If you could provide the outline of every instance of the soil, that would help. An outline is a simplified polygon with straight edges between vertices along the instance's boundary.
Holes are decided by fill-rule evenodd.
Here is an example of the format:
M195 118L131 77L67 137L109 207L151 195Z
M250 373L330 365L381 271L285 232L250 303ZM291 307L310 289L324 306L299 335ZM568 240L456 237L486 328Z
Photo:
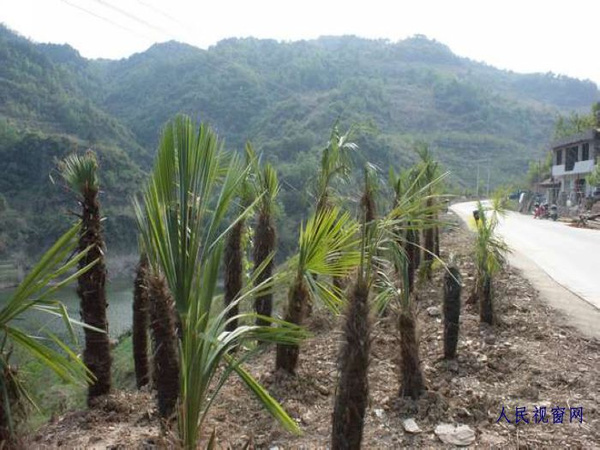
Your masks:
M471 446L481 448L600 448L600 340L586 337L566 325L515 268L507 267L494 280L496 324L492 327L480 325L477 307L464 302L474 285L474 268L471 252L472 234L458 227L449 227L442 233L441 248L444 261L452 252L463 277L462 305L457 360L448 362L443 360L442 317L428 315L427 308L437 305L441 311L443 268L436 268L432 281L420 285L417 305L421 360L428 390L418 401L399 398L398 362L399 346L393 314L374 321L369 374L370 394L363 439L363 448L401 447L447 448L432 431L439 423L463 424L473 428L476 437ZM214 405L205 428L205 440L214 430L221 448L242 448L248 444L258 448L312 448L329 446L331 418L338 375L336 361L340 343L341 320L316 309L309 322L313 336L302 345L298 375L293 377L274 372L275 349L267 349L249 362L246 366L299 424L303 434L295 437L284 431L259 405L238 379L232 378ZM89 448L164 448L173 446L173 438L163 432L151 393L118 392L103 400L95 409L67 413L41 428L27 443L28 448L82 447ZM411 435L403 430L402 420L412 417L423 432ZM534 407L547 407L548 423L534 423ZM515 424L515 407L526 407L530 423ZM553 423L552 407L566 407L564 423ZM583 424L569 418L569 408L583 407ZM497 422L503 406L512 424Z

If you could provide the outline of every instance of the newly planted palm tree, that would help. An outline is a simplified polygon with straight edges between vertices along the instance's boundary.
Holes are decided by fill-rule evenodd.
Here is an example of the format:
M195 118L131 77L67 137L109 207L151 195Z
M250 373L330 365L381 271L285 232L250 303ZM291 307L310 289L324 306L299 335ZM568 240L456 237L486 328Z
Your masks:
M352 153L358 149L358 146L351 140L355 130L353 125L342 135L339 130L339 124L337 120L332 129L327 145L322 152L319 170L316 185L316 202L315 213L319 214L333 207L339 202L334 187L337 182L344 182L348 181L352 170ZM343 285L343 281L342 277L334 276L332 281L336 289L341 290Z
M84 384L90 380L92 376L74 351L56 336L47 330L32 335L21 327L23 315L33 310L39 311L62 318L71 337L75 339L72 325L78 323L70 318L64 305L60 302L54 299L61 289L74 281L93 266L94 260L73 273L73 269L87 257L88 248L69 259L76 251L78 244L77 237L80 231L79 223L66 232L42 257L0 309L0 406L0 448L10 448L14 444L16 421L15 408L24 401L34 402L16 367L11 364L10 356L14 351L32 358L36 360L59 376L63 381Z
M493 324L494 320L493 295L493 278L505 263L505 255L509 251L508 247L505 243L496 233L499 216L504 213L502 202L499 195L496 195L489 209L485 208L481 202L477 202L478 220L476 220L477 234L475 242L476 269L477 271L476 275L475 296L479 303L480 318L482 322ZM488 211L492 212L489 214L485 213Z
M278 180L277 173L271 164L266 163L261 167L249 143L246 150L253 162L253 169L255 177L255 186L257 193L262 193L257 206L256 223L254 234L253 260L256 285L260 285L273 276L273 260L276 242L276 231L274 217L274 210L280 187ZM273 294L270 290L256 295L254 302L254 310L260 316L271 317L273 306ZM256 325L269 326L269 322L257 316Z
M352 166L351 153L357 150L358 146L351 140L355 127L351 127L345 134L340 134L339 125L336 121L332 130L327 146L322 152L320 166L316 186L316 210L317 214L336 205L335 204L333 185L336 180L346 181L351 173Z
M416 150L421 160L420 165L422 168L422 173L421 184L426 187L426 195L425 199L428 218L431 225L423 230L423 246L424 250L423 257L423 264L424 276L429 279L431 276L431 267L433 262L434 256L439 256L436 251L436 238L439 239L439 231L437 225L433 225L437 219L436 198L436 191L434 187L440 186L433 183L439 176L439 169L438 164L434 159L427 145L425 144L419 144Z
M104 261L105 248L102 233L100 206L98 201L99 185L97 174L98 165L95 155L92 151L88 151L85 155L81 156L74 154L66 158L59 166L62 175L68 185L79 197L79 203L82 209L81 216L82 223L78 247L80 252L88 248L90 249L80 261L80 267L85 267L93 261L97 261L96 265L90 270L82 274L78 279L78 294L81 300L80 308L82 321L93 328L85 328L85 345L83 357L85 364L95 377L88 387L88 402L90 406L94 398L109 393L111 386L111 358L107 315L106 311L108 306L105 292L106 272Z
M365 188L361 200L363 216L362 221L362 236L360 248L361 256L356 280L350 291L344 329L344 338L340 358L340 374L333 416L331 449L360 449L363 434L364 416L368 401L368 373L371 332L368 303L370 290L377 277L377 272L382 268L376 262L378 246L377 225L375 215L374 183L373 178L377 175L365 167Z
M243 287L244 256L243 239L245 231L245 217L242 215L229 231L227 236L224 253L224 304L228 311L228 317L227 331L233 331L238 325L237 317L239 310L237 303L235 301L241 292ZM244 214L246 209L251 201L251 189L248 180L244 179L238 188L237 198L239 202L236 209L237 214ZM251 164L250 154L248 164Z
M136 384L138 389L148 384L150 373L149 369L148 348L149 316L149 291L148 280L149 276L148 269L148 258L143 252L137 267L135 281L134 280L132 331L132 342L136 380Z
M454 359L456 355L456 350L458 341L460 310L461 304L460 300L461 292L461 276L457 267L451 265L444 276L444 296L443 300L444 318L444 359Z
M401 375L400 396L404 397L408 396L414 399L418 398L424 391L425 386L419 354L419 342L417 336L417 324L413 296L408 289L403 288L398 295L399 308L398 323L397 323L400 336L400 361ZM403 286L408 286L408 262L406 258L400 258L401 272L404 279Z
M156 268L150 268L148 279L148 289L150 312L150 326L153 343L153 374L157 395L158 411L161 418L168 419L173 415L179 395L180 387L180 365L178 349L178 339L173 297L162 272Z
M246 341L284 342L295 344L303 337L300 329L271 318L279 327L267 327L243 324L230 332L226 331L229 307L220 312L215 311L217 283L225 236L255 205L250 206L229 224L225 224L225 217L238 188L245 178L249 169L242 164L237 156L225 154L215 133L205 125L196 126L187 116L179 116L165 126L162 134L155 167L141 204L135 206L144 246L147 250L151 267L163 274L181 319L182 328L180 348L180 389L177 420L179 437L184 448L196 448L207 412L231 374L235 372L268 410L289 430L298 432L297 426L270 395L240 365L249 356L244 345ZM232 306L253 296L258 288L242 289ZM247 313L235 317L242 323L255 320L257 315ZM258 289L268 288L272 280L266 280Z
M384 225L392 231L391 242L389 254L393 261L402 286L400 290L394 289L393 294L398 306L398 318L397 324L400 336L400 396L409 396L416 399L425 390L425 384L420 362L416 315L414 302L413 283L410 278L414 273L414 267L411 260L412 250L416 245L411 241L415 234L423 230L431 229L436 223L433 213L435 206L431 207L428 200L446 174L441 175L428 182L423 181L427 167L421 165L395 180L396 188L396 196L395 207L389 215L392 220L389 225Z
M407 290L412 294L415 283L415 276L421 262L421 250L427 254L426 249L421 246L420 234L436 226L434 219L436 208L435 203L432 199L437 198L437 194L430 194L436 191L435 187L447 174L441 175L428 182L424 179L428 176L428 165L420 164L403 171L397 176L394 171L390 170L389 180L395 194L394 209L399 212L396 216L398 223L397 232L398 244L402 246L406 259L407 281ZM402 280L404 278L401 266L397 265L396 270Z
M358 239L357 235L358 225L353 221L348 213L341 213L338 207L332 207L312 216L300 230L298 255L293 261L292 267L294 278L288 293L288 300L284 321L298 325L303 325L313 301L320 300L331 310L337 313L342 303L340 290L327 281L317 278L317 276L344 277L358 264L360 254L357 250ZM291 374L295 373L298 363L300 348L298 344L290 345L281 344L277 345L276 368Z

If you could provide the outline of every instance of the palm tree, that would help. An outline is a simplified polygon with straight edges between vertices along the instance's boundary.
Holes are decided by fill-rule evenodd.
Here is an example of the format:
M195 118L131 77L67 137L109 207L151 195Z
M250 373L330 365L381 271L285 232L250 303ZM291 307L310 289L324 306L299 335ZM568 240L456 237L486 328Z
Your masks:
M256 200L227 226L224 221L238 189L250 169L242 165L237 155L225 155L217 135L205 125L196 126L188 116L178 116L166 125L161 137L156 163L148 186L143 197L143 205L136 201L135 207L144 246L147 250L151 267L163 274L177 310L181 316L182 333L179 356L181 363L178 414L178 433L182 446L188 450L196 447L206 415L230 375L235 372L266 409L289 430L298 432L298 426L240 364L249 356L244 346L249 341L298 343L304 336L303 330L275 319L270 320L280 326L274 327L247 325L241 326L230 332L226 331L229 308L255 295L261 289L272 288L272 280L267 280L257 287L244 288L230 306L218 313L214 309L219 268L226 234L256 205ZM236 316L239 322L256 319L256 314L247 313Z
M146 254L142 253L138 264L134 283L133 302L132 341L136 382L137 388L139 389L148 384L149 380L148 338L149 322L149 311L148 260Z
M439 242L436 246L436 239L439 239L439 232L437 224L438 206L436 198L437 198L439 183L435 183L435 180L439 179L440 175L438 164L434 159L427 145L423 143L417 145L416 151L421 160L419 165L421 172L420 182L425 191L425 212L427 221L429 225L423 229L423 269L425 278L430 279L433 259L439 255Z
M334 188L335 181L348 181L352 170L352 161L351 154L358 149L358 145L351 141L356 127L352 126L342 135L339 130L339 122L336 121L332 129L329 140L321 156L320 166L316 186L316 204L315 213L319 214L326 210L330 209L337 203ZM333 284L336 289L341 291L344 283L341 277L333 276Z
M88 248L80 252L64 263L76 250L78 243L77 237L82 225L78 224L68 231L46 252L0 309L0 400L0 448L9 448L15 445L16 411L25 400L35 404L26 386L15 367L11 364L10 357L14 350L21 351L55 373L65 382L85 384L90 381L92 376L75 352L56 336L48 331L40 335L31 335L20 327L24 315L33 310L39 311L62 318L72 339L77 341L71 325L79 323L70 318L65 307L61 302L51 299L63 288L79 277L94 265L94 260L69 276L68 274L87 257Z
M375 262L377 256L378 242L376 238L377 226L375 215L374 180L374 172L365 166L365 187L361 201L363 213L362 226L361 257L356 280L350 291L347 314L344 329L344 341L340 356L340 375L333 414L332 437L331 449L360 449L363 434L364 416L368 401L368 373L371 332L368 301L370 289L377 277L377 273L380 268Z
M414 399L418 398L425 389L424 377L422 372L419 354L419 342L417 336L416 316L414 306L414 297L407 288L403 288L400 292L397 297L400 307L397 325L400 336L400 357L401 378L400 397L409 396ZM403 286L408 286L408 259L405 257L400 259L401 263L401 272L403 275Z
M313 302L318 299L322 301L331 310L337 314L342 303L340 296L341 292L327 281L319 281L316 276L320 275L338 277L346 276L358 263L360 254L356 250L358 242L357 237L357 224L353 221L348 213L341 213L337 206L312 215L304 227L300 230L298 255L293 261L292 270L294 274L294 279L288 293L288 300L285 316L285 321L299 326L303 325ZM276 363L276 369L285 371L290 374L294 374L297 368L300 349L298 344L291 345L279 344L277 348Z
M456 355L456 350L458 341L459 329L461 285L461 276L457 267L450 266L444 276L444 298L443 302L444 308L444 359L454 359Z
M168 419L173 415L179 395L180 385L180 364L178 350L178 339L175 314L172 295L164 276L158 269L152 268L149 272L148 282L150 311L150 324L153 343L153 372L157 395L158 411L161 418Z
M326 147L322 153L319 171L316 186L316 213L318 214L331 207L335 206L334 199L333 185L336 180L347 181L352 170L351 153L359 148L351 139L354 132L354 127L351 127L345 134L340 134L338 121L333 127Z
M274 209L280 188L276 171L268 162L261 168L253 150L249 143L245 149L253 162L253 169L256 179L256 192L262 194L257 205L256 224L254 232L254 244L253 251L254 271L257 287L273 276L273 263L276 241L276 231L274 219ZM254 303L254 309L258 316L271 317L273 304L273 294L269 290L256 296ZM269 322L257 316L256 325L269 326Z
M494 321L493 294L492 288L494 275L501 269L505 262L505 255L509 251L508 247L500 237L495 232L498 222L499 216L504 214L504 210L502 201L501 194L496 194L492 201L491 214L487 215L486 210L481 202L477 202L478 220L476 220L477 234L475 244L476 266L476 275L475 296L479 303L480 320L491 325Z
M400 275L402 288L398 290L393 288L391 293L399 306L397 324L400 336L400 388L399 395L417 398L426 389L420 361L416 318L414 302L415 296L413 292L415 282L410 278L414 276L413 250L417 247L413 240L414 236L423 230L431 229L436 223L434 216L436 199L436 190L438 185L447 174L442 174L426 182L428 166L422 164L404 173L398 178L391 172L391 178L396 192L395 207L388 216L392 219L387 227L391 232L389 251L390 257L394 262L396 272Z
M424 199L427 195L429 187L424 181L426 167L418 165L402 171L397 176L393 169L390 170L389 181L395 194L394 207L399 212L396 217L399 222L396 230L397 242L402 248L406 258L407 282L406 288L410 294L414 291L415 277L421 261L421 243L420 234L428 225ZM403 263L396 265L396 271L401 280L405 280L402 272Z
M95 155L92 151L88 151L85 155L81 156L74 154L66 158L60 165L61 174L71 189L79 196L79 200L82 210L81 217L82 223L79 241L79 252L90 249L80 261L80 268L85 267L93 261L97 261L96 265L90 270L79 276L77 292L81 300L81 316L84 323L94 328L85 328L85 345L83 357L85 364L94 376L94 380L88 386L88 406L92 404L94 398L109 393L111 386L111 358L107 316L106 311L108 306L105 292L106 272L104 261L105 249L102 233L100 206L98 201L99 185L97 174L98 165Z

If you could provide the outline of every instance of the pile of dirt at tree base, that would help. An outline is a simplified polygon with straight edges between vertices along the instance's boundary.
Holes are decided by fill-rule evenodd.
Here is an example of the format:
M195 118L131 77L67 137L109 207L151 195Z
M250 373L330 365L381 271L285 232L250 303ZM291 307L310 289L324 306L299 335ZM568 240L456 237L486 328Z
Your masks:
M535 448L562 447L588 448L600 445L600 380L600 342L582 337L576 330L569 328L547 307L534 290L514 269L507 268L499 275L495 284L497 326L481 327L476 307L462 304L457 361L449 364L443 358L441 303L442 269L437 270L432 281L420 287L418 302L421 358L428 387L426 394L417 401L398 398L398 339L392 316L379 320L373 327L372 359L369 371L370 401L366 416L363 444L365 448L384 447L448 447L448 443L460 443L482 448L529 447ZM340 338L340 321L332 319L322 312L316 312L309 323L314 336L303 345L298 376L294 378L273 373L274 349L266 350L246 365L300 425L304 434L295 437L284 431L266 414L236 378L224 388L206 423L205 433L216 431L220 446L235 448L249 445L262 448L328 447L337 376L336 362ZM121 394L127 410L107 414L104 410L70 413L45 426L33 437L32 446L118 448L169 447L169 439L162 437L150 395L146 394ZM474 283L474 268L470 252L472 237L468 231L456 228L443 233L441 245L443 259L453 252L463 277L463 301ZM548 414L544 420L533 412L544 407ZM503 408L511 424L504 419L497 423ZM517 407L524 418L515 425ZM464 425L457 430L440 424ZM583 414L582 424L576 414L580 410ZM556 423L564 410L563 423Z

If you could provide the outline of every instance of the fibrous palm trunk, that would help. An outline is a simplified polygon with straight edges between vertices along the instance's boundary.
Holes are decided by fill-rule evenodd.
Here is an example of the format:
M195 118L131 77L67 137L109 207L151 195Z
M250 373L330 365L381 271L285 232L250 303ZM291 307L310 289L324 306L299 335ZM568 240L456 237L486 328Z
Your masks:
M17 404L16 400L18 395L18 389L14 382L14 378L16 375L16 369L10 366L4 365L8 357L0 363L0 375L2 378L2 384L0 387L0 448L5 449L12 449L23 448L19 444L16 436L14 432L14 422L15 408Z
M398 320L398 325L400 336L400 341L401 357L400 361L401 369L401 379L400 396L404 397L409 396L415 399L419 397L423 392L425 387L419 355L419 347L416 330L416 318L412 307L402 308Z
M151 324L154 352L154 377L157 393L159 415L164 418L170 417L174 411L179 392L179 367L177 339L175 320L175 315L173 309L173 299L163 275L153 273L149 279L149 288Z
M349 306L344 329L345 341L342 348L340 363L340 376L333 415L332 438L331 449L360 449L362 438L365 412L368 401L368 374L370 342L370 331L368 299L369 291L367 284L360 281L353 286L349 300Z
M137 389L141 388L149 383L150 377L148 350L149 316L148 266L148 260L146 255L142 254L138 266L134 284L133 311L132 340L134 361Z
M105 332L98 332L84 327L85 341L85 346L83 358L85 364L94 376L95 380L91 381L88 387L88 405L96 397L109 393L111 386L111 359L107 315L107 302L105 292L106 270L104 262L104 244L101 232L101 220L96 190L86 189L83 194L82 212L82 227L79 242L79 251L83 252L87 247L91 248L78 264L82 268L94 261L98 261L91 269L79 276L77 292L81 300L81 314L82 322Z
M480 303L480 320L491 325L493 324L494 317L493 316L493 309L492 286L492 280L490 275L484 273L483 277L480 296L479 295Z
M455 359L459 332L461 284L461 278L460 273L456 267L450 267L444 278L444 358L449 359Z
M244 220L239 220L230 231L227 241L224 254L224 299L225 307L229 307L236 299L242 289L243 281L243 262L242 237L244 230ZM235 304L228 309L227 317L229 321L226 325L226 330L231 331L236 330L239 321L234 317L238 315L239 311L239 306Z
M258 215L258 220L255 233L255 239L253 252L254 266L255 271L259 268L275 249L276 231L270 214L261 211ZM266 293L257 295L255 299L254 308L257 314L268 317L272 316L273 300L273 296L270 291ZM273 259L271 259L260 274L256 278L256 285L259 285L272 276L273 268ZM263 326L267 326L271 324L262 318L256 318L256 325Z
M423 266L424 274L427 279L431 279L431 275L432 265L433 261L435 252L435 232L434 228L432 224L434 217L433 213L428 213L428 219L429 223L427 228L423 231L424 242L423 249L424 247L423 262ZM433 200L429 198L426 203L428 209L433 208Z
M302 325L308 314L309 308L309 292L302 277L298 278L290 290L288 296L288 302L287 309L284 320L295 325ZM282 370L290 374L295 374L298 363L300 349L298 344L278 344L276 356L276 370Z
M408 286L408 292L412 293L414 289L415 274L419 264L419 257L420 249L418 246L418 240L419 232L410 228L411 224L408 224L408 228L406 232L406 241L404 245L407 258Z

